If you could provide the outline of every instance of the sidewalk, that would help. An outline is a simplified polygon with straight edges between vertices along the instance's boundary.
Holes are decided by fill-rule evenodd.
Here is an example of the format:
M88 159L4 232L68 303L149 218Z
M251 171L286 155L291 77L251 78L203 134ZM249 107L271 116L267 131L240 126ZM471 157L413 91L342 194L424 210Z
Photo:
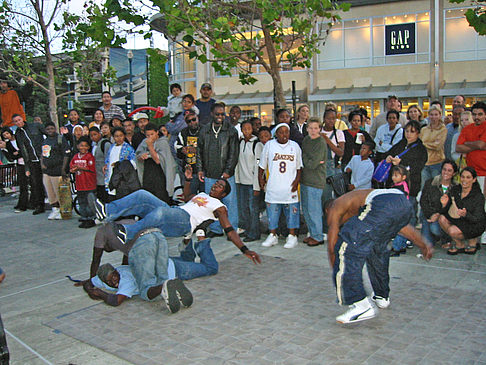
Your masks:
M0 311L6 329L12 364L160 364L160 356L166 356L164 364L256 363L260 364L283 363L309 364L406 363L434 364L455 363L486 364L486 306L486 262L484 249L474 256L460 255L452 258L440 249L429 264L416 257L418 250L414 249L398 258L392 258L390 263L392 305L375 319L348 327L337 326L333 318L345 310L335 303L325 245L311 248L301 244L294 250L283 250L283 244L267 249L260 247L260 243L249 243L249 247L264 255L263 267L256 267L224 238L213 239L212 246L221 265L218 276L186 282L195 294L195 306L170 316L160 303L147 303L134 298L118 308L112 308L88 298L81 288L74 287L65 277L87 278L92 252L95 229L84 230L77 228L78 221L47 221L47 214L32 216L31 212L13 214L14 199L0 198L0 221L2 236L0 243L0 263L8 277L0 286ZM104 253L103 262L121 263L121 253ZM170 252L175 255L179 240L170 239ZM120 338L115 328L125 329ZM98 336L110 341L93 341Z

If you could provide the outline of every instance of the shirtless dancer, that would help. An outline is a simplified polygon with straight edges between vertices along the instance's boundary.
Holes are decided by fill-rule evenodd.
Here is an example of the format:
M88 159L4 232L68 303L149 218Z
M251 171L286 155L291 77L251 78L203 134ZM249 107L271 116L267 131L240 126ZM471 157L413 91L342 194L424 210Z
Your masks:
M389 306L389 251L387 247L388 242L399 233L414 243L420 249L425 260L430 260L433 252L432 246L426 243L421 234L409 224L413 214L413 209L406 197L399 189L369 189L352 191L333 201L326 204L327 221L329 226L328 235L328 253L330 264L333 269L333 278L336 289L339 305L349 305L349 310L335 319L340 323L352 323L372 318L376 316L378 312L367 297L363 284L362 271L365 261L374 293L373 299L379 308L385 308Z

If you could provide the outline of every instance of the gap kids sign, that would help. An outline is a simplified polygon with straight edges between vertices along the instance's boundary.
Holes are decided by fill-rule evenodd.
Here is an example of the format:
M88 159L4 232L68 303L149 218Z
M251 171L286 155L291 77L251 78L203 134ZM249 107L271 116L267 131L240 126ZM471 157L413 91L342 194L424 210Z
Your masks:
M415 23L407 23L401 24L389 25L385 26L385 55L411 54L415 53Z

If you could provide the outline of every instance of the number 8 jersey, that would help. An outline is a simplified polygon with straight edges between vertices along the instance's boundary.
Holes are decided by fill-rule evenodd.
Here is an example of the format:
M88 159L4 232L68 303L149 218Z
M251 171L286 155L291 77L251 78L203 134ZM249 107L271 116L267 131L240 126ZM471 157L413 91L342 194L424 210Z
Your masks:
M268 169L269 174L266 186L265 202L276 204L287 204L294 203L299 201L298 195L298 191L292 192L292 182L295 180L298 170L302 168L302 156L301 149L297 143L290 140L284 144L280 144L275 138L266 143L262 152L259 165L263 170Z

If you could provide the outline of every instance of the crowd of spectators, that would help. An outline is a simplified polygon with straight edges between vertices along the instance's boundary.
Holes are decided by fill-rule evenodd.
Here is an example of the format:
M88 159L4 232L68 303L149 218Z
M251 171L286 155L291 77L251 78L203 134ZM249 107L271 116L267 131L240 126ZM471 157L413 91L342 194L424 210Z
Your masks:
M95 196L105 203L119 199L138 189L145 189L169 205L178 205L176 189L184 184L186 167L190 166L195 175L190 184L192 193L209 192L213 184L223 177L232 189L222 200L228 210L229 221L246 242L260 240L262 232L269 232L262 245L267 247L278 244L279 235L286 237L285 249L297 247L299 234L309 231L303 242L310 246L322 245L326 239L326 223L322 207L324 202L338 194L327 181L330 177L346 179L346 190L391 187L400 188L412 203L415 211L414 224L421 225L423 233L432 244L438 242L452 255L460 253L474 254L486 240L484 234L486 219L484 205L486 166L486 104L480 101L467 108L464 96L455 96L452 116L446 116L440 102L432 102L426 119L419 105L413 105L403 114L400 100L394 96L389 97L386 104L387 110L375 117L371 123L365 109L352 110L348 115L340 115L335 104L327 102L322 118L312 117L309 105L300 105L295 116L286 108L275 111L275 123L269 128L257 117L242 120L242 109L236 105L229 108L212 98L212 86L205 82L200 89L201 99L183 93L180 84L171 84L168 105L170 121L159 127L151 123L147 114L138 112L133 119L125 117L123 109L113 104L110 92L103 92L101 107L93 113L93 121L87 125L81 121L78 110L69 110L67 123L57 131L53 123L27 123L23 114L15 113L2 131L0 146L8 160L17 164L19 199L14 211L19 212L32 208L37 215L45 211L45 193L52 209L47 219L60 220L58 188L61 179L74 178L81 212L81 229L95 226L95 214L87 203ZM393 166L386 183L373 182L373 173L379 161L385 161ZM406 252L408 240L398 235L393 241L392 255ZM208 237L222 236L224 232L217 221L208 228ZM268 226L263 224L262 214L266 209Z

